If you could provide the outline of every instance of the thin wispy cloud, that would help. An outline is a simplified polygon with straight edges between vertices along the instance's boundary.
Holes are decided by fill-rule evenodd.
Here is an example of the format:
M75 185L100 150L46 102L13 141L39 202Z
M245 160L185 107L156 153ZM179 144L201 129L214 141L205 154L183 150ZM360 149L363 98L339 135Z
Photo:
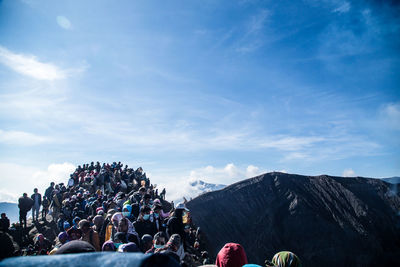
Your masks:
M3 144L10 145L27 146L31 146L43 144L52 142L51 138L38 135L26 132L20 131L5 131L0 129L0 143Z
M400 130L400 103L390 103L386 105L385 105L381 111L381 117L383 120L391 129Z
M59 26L67 30L70 30L72 27L72 25L69 19L64 16L57 16L57 18L56 19Z
M351 4L348 2L346 1L342 3L341 2L340 6L339 6L332 11L334 12L341 13L345 13L349 12L351 8Z
M42 164L32 172L43 171L56 160L82 164L89 160L120 161L144 164L144 170L156 174L151 179L170 177L190 178L191 169L195 171L196 177L225 178L227 183L271 169L285 169L291 172L340 175L349 167L357 171L357 175L396 176L399 170L397 162L399 151L398 131L399 119L398 70L399 20L394 7L369 1L357 3L345 0L314 0L292 1L289 9L286 3L254 0L240 1L212 1L205 5L174 2L140 5L127 0L111 9L103 1L94 5L87 1L59 2L47 6L43 1L25 1L27 5L20 1L11 1L3 7L7 23L0 25L3 34L0 50L0 96L1 146L6 148L0 160L22 160L28 165ZM157 19L153 20L145 16L150 8ZM87 10L92 10L91 16L87 17ZM169 21L168 25L164 24L166 15Z
M51 81L55 80L64 79L66 76L66 72L55 65L51 63L45 63L38 60L36 56L30 55L18 54L11 51L1 46L0 47L0 62L8 67L13 70L23 75L25 75L38 80L46 80Z
M264 44L264 40L262 32L267 22L270 15L271 11L267 10L268 9L263 9L256 14L250 17L248 21L244 26L244 32L242 36L239 40L235 42L235 49L237 52L246 53L251 52L258 49Z

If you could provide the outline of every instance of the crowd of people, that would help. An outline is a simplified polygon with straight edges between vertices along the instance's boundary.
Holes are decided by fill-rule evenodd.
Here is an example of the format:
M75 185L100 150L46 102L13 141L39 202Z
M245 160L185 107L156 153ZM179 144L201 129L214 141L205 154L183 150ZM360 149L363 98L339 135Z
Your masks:
M76 252L101 251L155 253L165 254L174 259L183 266L198 266L212 263L206 250L204 241L201 234L200 228L195 227L184 201L176 204L167 202L165 198L166 193L165 188L160 192L153 186L141 167L135 170L121 163L103 164L93 162L78 167L70 176L67 184L56 184L52 182L42 197L36 188L30 198L26 192L18 201L20 212L19 225L26 235L27 221L27 213L32 209L32 222L39 222L39 216L42 221L52 220L56 223L58 235L55 240L48 240L43 233L38 232L28 246L19 250L18 255L48 255L68 253L72 251ZM215 265L226 267L247 265L247 260L244 250L239 244L228 243L221 249L216 258ZM301 266L297 256L290 252L282 252L282 255L276 255L271 262L266 262L267 266ZM5 214L1 214L1 223L2 231L7 231L10 223ZM288 258L292 259L289 264L285 264Z

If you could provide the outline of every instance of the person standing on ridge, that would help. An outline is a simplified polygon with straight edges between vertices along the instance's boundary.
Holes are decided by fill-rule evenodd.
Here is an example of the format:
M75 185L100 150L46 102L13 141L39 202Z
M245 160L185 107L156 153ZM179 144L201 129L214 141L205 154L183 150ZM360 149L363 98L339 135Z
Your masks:
M10 220L7 218L6 213L1 213L0 226L0 230L6 232L8 232L10 225Z
M43 221L46 220L46 217L49 210L49 207L50 203L47 197L45 196L43 196L42 207L42 219Z
M23 193L23 196L19 198L18 202L18 206L20 210L19 215L20 215L19 218L21 227L25 228L27 227L26 223L27 224L26 220L27 212L32 208L33 204L33 200L30 198L28 198L27 193ZM24 221L24 225L23 223Z
M52 195L54 188L55 183L53 182L52 181L50 185L47 189L46 188L45 195L49 201L50 200L52 199Z
M35 220L35 213L36 215L36 221L38 221L39 212L42 200L41 198L41 194L38 193L38 189L36 187L34 190L34 194L31 195L31 199L33 200L32 215L32 220Z

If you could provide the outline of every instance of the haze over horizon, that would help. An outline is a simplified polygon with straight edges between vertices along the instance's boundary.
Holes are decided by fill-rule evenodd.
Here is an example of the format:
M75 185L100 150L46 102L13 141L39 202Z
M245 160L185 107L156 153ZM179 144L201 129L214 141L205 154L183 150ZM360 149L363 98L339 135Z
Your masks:
M72 1L64 2L45 0L0 0L0 184L0 201L15 201L24 192L31 194L35 186L42 192L51 181L64 182L77 165L93 161L108 162L119 161L135 168L142 166L153 183L179 192L188 179L200 179L212 183L228 184L269 171L281 171L306 175L385 177L400 176L400 53L400 8L395 2L327 0L279 1L244 0L232 1L105 1Z

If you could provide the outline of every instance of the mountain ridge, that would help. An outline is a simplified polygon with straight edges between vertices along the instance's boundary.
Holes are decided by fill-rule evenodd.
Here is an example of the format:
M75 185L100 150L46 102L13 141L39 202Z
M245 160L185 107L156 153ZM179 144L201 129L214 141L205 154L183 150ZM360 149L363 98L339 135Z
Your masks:
M208 248L211 254L216 255L218 249L228 242L237 242L243 244L251 262L262 264L265 259L272 257L275 252L282 250L291 250L299 255L307 266L331 266L340 265L367 266L378 261L377 254L384 255L385 262L396 262L395 255L400 252L399 218L400 200L398 193L393 193L391 185L379 179L358 177L347 178L324 175L310 176L274 172L264 174L235 183L219 191L205 193L187 203L195 223L203 229L205 234L213 239L208 239ZM321 252L330 255L330 259L324 259ZM358 255L356 259L350 258L353 254Z

